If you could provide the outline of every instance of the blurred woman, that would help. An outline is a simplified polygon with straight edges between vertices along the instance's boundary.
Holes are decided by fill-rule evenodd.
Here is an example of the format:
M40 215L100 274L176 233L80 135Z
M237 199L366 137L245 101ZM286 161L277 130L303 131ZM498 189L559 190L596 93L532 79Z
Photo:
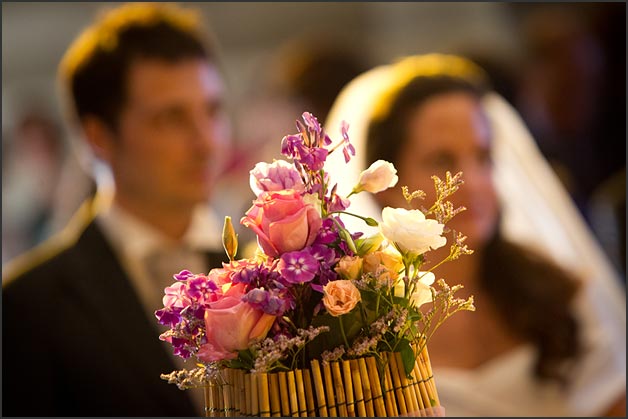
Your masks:
M339 96L326 125L327 132L336 132L343 118L350 123L349 135L358 155L347 169L343 162L333 161L331 170L342 174L341 194L351 189L360 171L379 158L393 162L399 172L399 184L427 192L426 207L434 201L431 174L444 178L445 172L463 172L464 185L450 198L455 206L466 206L447 226L468 236L466 243L475 253L434 270L450 284L463 283L465 296L474 294L477 311L456 314L430 339L429 347L440 397L448 416L625 415L625 303L615 274L530 138L514 111L490 89L483 71L472 63L459 57L434 54L407 58L395 64L379 67L355 79ZM398 187L370 196L360 193L350 209L379 218L380 207L407 205ZM443 259L449 246L432 252L434 262ZM364 224L356 226L350 216L345 221L351 229L365 231Z

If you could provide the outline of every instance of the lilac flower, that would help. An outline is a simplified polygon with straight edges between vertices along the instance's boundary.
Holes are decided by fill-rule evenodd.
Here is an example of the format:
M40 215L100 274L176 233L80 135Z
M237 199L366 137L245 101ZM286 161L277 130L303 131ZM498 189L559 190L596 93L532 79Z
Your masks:
M245 295L243 296L242 300L263 311L268 314L275 316L283 315L287 308L287 302L281 297L273 294L273 292L265 290L261 288L256 288L251 290Z
M260 306L267 302L269 298L269 292L261 288L256 288L251 290L243 296L242 300L251 303L249 304Z
M282 255L277 267L282 277L289 283L295 284L309 282L315 277L319 267L318 261L307 251L295 251L285 253Z
M259 270L254 267L245 267L240 270L234 273L232 279L233 284L241 283L248 284L252 283L259 275Z

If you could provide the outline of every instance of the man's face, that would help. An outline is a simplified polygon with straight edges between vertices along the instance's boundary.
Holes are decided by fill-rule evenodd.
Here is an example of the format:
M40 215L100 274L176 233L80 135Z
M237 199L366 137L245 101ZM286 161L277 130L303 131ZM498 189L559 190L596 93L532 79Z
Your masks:
M192 59L174 63L146 59L135 62L128 73L126 103L121 112L115 137L110 143L109 159L116 183L116 192L119 199L156 210L165 209L189 208L208 199L227 155L229 135L229 122L223 107L223 82L216 68L201 59Z

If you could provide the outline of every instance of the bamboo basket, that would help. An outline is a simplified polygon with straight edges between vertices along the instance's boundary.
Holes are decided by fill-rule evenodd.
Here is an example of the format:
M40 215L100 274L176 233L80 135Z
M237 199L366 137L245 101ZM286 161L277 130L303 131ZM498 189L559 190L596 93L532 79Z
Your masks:
M414 368L408 376L404 373L400 353L385 353L385 364L379 370L375 357L366 357L322 364L316 360L312 361L309 369L272 373L248 373L242 370L224 369L222 383L205 387L205 417L388 417L407 416L445 416L437 393L427 348L423 346L415 360Z

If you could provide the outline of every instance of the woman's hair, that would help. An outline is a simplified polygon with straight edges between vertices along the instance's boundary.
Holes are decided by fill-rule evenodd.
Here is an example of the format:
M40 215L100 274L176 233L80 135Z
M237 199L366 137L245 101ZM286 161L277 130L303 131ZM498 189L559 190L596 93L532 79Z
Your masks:
M479 276L480 285L490 298L501 316L517 335L534 344L538 351L534 372L537 377L554 379L565 383L567 365L564 361L572 361L580 353L580 342L578 336L578 324L570 309L570 305L579 288L579 282L571 275L538 253L504 239L498 230L484 250Z
M497 230L484 252L481 270L479 277L480 285L495 305L499 314L515 334L536 346L538 353L534 373L539 378L550 378L563 382L565 377L564 362L574 359L579 351L578 326L574 316L570 310L570 304L578 288L578 283L574 278L546 259L522 247L506 241ZM488 83L477 83L461 76L449 75L432 75L414 77L392 97L386 98L391 101L382 108L387 110L373 118L367 129L366 157L368 165L379 158L394 162L399 161L400 152L408 136L406 131L413 111L431 97L449 92L466 92L480 100L489 87Z

